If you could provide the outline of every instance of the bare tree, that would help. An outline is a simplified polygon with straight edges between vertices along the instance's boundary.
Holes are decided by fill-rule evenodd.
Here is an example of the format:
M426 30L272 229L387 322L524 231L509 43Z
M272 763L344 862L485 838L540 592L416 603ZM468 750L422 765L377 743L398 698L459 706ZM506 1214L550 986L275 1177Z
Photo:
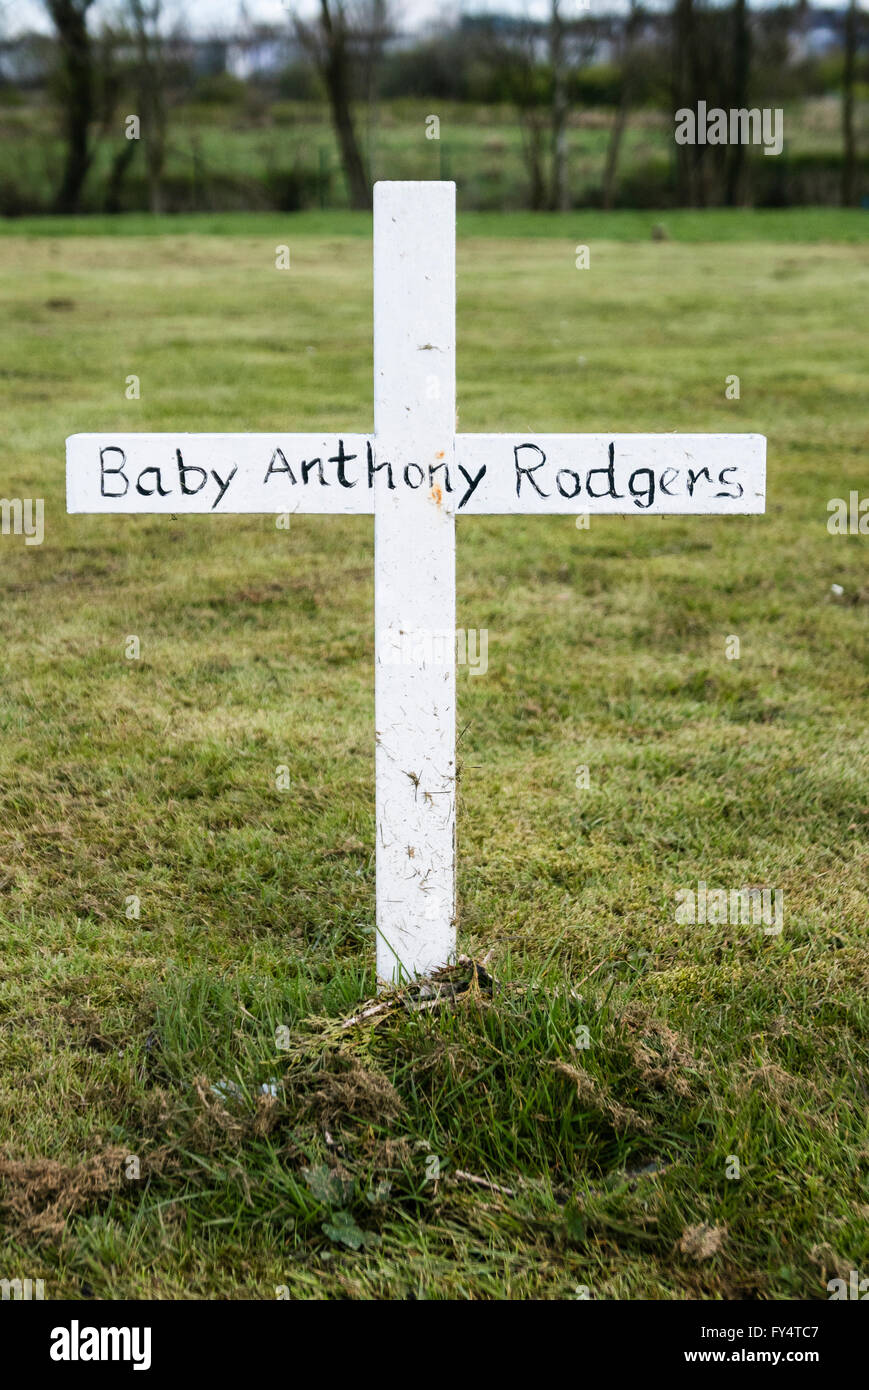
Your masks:
M854 110L854 97L858 35L857 0L851 0L845 18L842 117L843 151L841 202L845 207L855 203L857 161Z
M64 170L55 205L59 212L74 212L78 210L83 186L91 163L90 126L96 112L95 80L92 43L87 27L87 13L94 0L46 0L46 5L58 37L61 61L61 90L64 112L66 151Z
M567 157L567 126L569 107L567 94L564 33L564 22L560 10L560 0L551 0L549 52L552 72L551 143L552 147L551 164L552 173L551 186L551 207L555 210L568 210L569 204Z
M332 118L352 207L365 210L371 206L371 186L357 136L352 110L354 86L354 66L361 46L360 35L373 29L373 24L365 25L363 17L357 14L354 24L344 0L320 0L320 12L317 20L306 22L296 17L295 26L297 36L316 64L327 91Z
M618 165L624 136L637 78L637 62L634 42L643 16L637 0L630 0L630 10L624 21L619 102L609 139L603 181L603 207L609 211L614 204Z
M103 26L97 41L95 56L97 68L101 75L99 98L99 115L98 138L111 142L117 133L117 107L126 82L126 68L125 55L128 45L128 35L124 29L108 21ZM122 207L121 197L124 182L137 150L138 141L124 139L114 151L106 180L103 201L104 212L118 213Z
M166 156L167 114L167 97L163 42L160 30L162 0L152 0L147 4L142 0L127 0L130 19L136 46L137 60L137 101L140 115L147 173L150 211L156 213L162 212L162 180Z
M695 0L675 0L673 15L674 40L673 83L673 99L675 108L696 108L699 95L699 39ZM680 201L685 205L704 201L704 183L701 162L706 146L676 145L677 190Z
M387 0L369 0L367 29L363 36L363 53L361 72L367 106L367 138L369 175L373 177L376 149L379 110L380 78L385 44L391 29Z
M748 106L749 85L751 62L751 34L747 0L734 0L732 19L732 57L729 107L742 110ZM743 187L746 158L746 147L740 140L729 147L725 173L725 198L728 205L736 206L743 196Z
M478 50L493 72L497 74L503 91L515 108L521 143L521 149L528 180L528 205L533 210L543 210L550 205L549 169L547 155L552 153L552 104L549 77L538 59L538 26L526 15L509 28L502 30L496 22L490 21L482 31Z

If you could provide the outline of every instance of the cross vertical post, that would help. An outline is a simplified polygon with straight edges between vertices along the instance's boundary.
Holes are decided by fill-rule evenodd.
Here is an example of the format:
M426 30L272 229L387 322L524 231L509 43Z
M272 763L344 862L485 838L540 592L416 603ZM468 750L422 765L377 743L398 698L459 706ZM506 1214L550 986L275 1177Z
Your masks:
M432 972L455 956L455 185L447 182L386 182L374 186L374 466L380 470L375 490L375 704L377 976L385 984Z

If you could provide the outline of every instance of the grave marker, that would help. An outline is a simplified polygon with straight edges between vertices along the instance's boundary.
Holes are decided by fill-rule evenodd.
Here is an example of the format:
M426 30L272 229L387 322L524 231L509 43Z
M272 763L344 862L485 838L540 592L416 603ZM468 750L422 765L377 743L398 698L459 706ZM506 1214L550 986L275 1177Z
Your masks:
M375 515L375 708L377 972L383 982L428 973L450 961L455 951L455 654L452 643L433 643L432 635L455 631L455 516L465 514L747 514L765 511L765 439L759 435L645 434L455 434L455 185L442 182L380 182L374 196L374 434L78 434L67 439L67 510L72 513L311 513Z

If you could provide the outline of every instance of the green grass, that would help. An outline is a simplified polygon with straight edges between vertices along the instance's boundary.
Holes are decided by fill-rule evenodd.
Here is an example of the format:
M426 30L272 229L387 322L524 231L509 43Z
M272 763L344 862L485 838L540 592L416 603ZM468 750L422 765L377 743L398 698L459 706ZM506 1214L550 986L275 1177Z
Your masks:
M368 429L371 417L371 251L365 219L245 219L212 236L157 236L5 235L0 242L3 496L46 498L45 545L4 535L0 629L0 1181L3 1277L45 1277L47 1297L273 1297L279 1285L298 1297L561 1297L824 1298L832 1274L866 1267L867 612L866 538L828 535L826 501L867 489L865 358L869 249L824 216L807 242L789 234L800 219L729 215L717 241L686 233L654 244L632 214L590 224L591 270L573 268L582 219L462 222L459 249L459 404L461 429L748 430L769 436L769 506L765 518L593 518L588 532L559 519L465 518L459 523L458 624L489 631L489 673L460 679L460 950L490 960L497 985L426 1013L394 1008L342 1029L374 988L372 532L368 519L302 517L280 532L271 518L65 516L63 437L90 429ZM770 886L784 891L785 931L675 922L676 892L704 880L712 887ZM709 1259L693 1259L681 1239L700 1223L727 1231ZM293 270L274 271L275 239L290 241ZM141 401L124 399L129 373L141 377ZM742 399L725 400L724 379L736 372ZM275 789L277 765L290 766L291 790ZM124 658L128 635L140 637L141 660ZM741 638L740 660L724 657L729 634Z
M460 213L458 219L459 236L535 239L594 237L609 241L649 241L655 228L662 228L666 239L696 243L743 241L850 244L869 242L869 211L861 209L802 208L741 210L727 209L604 212L593 208L564 213ZM0 237L159 236L188 234L285 238L289 235L322 239L353 236L371 239L371 213L336 210L288 213L262 212L229 212L158 215L135 213L65 217L51 215L0 219Z

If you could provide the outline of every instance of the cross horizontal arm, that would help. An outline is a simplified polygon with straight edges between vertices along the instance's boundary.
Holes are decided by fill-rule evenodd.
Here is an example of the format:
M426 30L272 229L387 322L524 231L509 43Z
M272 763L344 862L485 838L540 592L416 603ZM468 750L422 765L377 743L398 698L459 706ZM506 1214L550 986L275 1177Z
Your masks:
M455 459L440 461L419 441L420 462L390 459L374 435L264 434L139 434L77 434L67 439L67 510L90 513L306 513L373 514L375 493L428 494L437 505L457 514L743 514L764 512L766 439L753 434L460 434L455 437Z

